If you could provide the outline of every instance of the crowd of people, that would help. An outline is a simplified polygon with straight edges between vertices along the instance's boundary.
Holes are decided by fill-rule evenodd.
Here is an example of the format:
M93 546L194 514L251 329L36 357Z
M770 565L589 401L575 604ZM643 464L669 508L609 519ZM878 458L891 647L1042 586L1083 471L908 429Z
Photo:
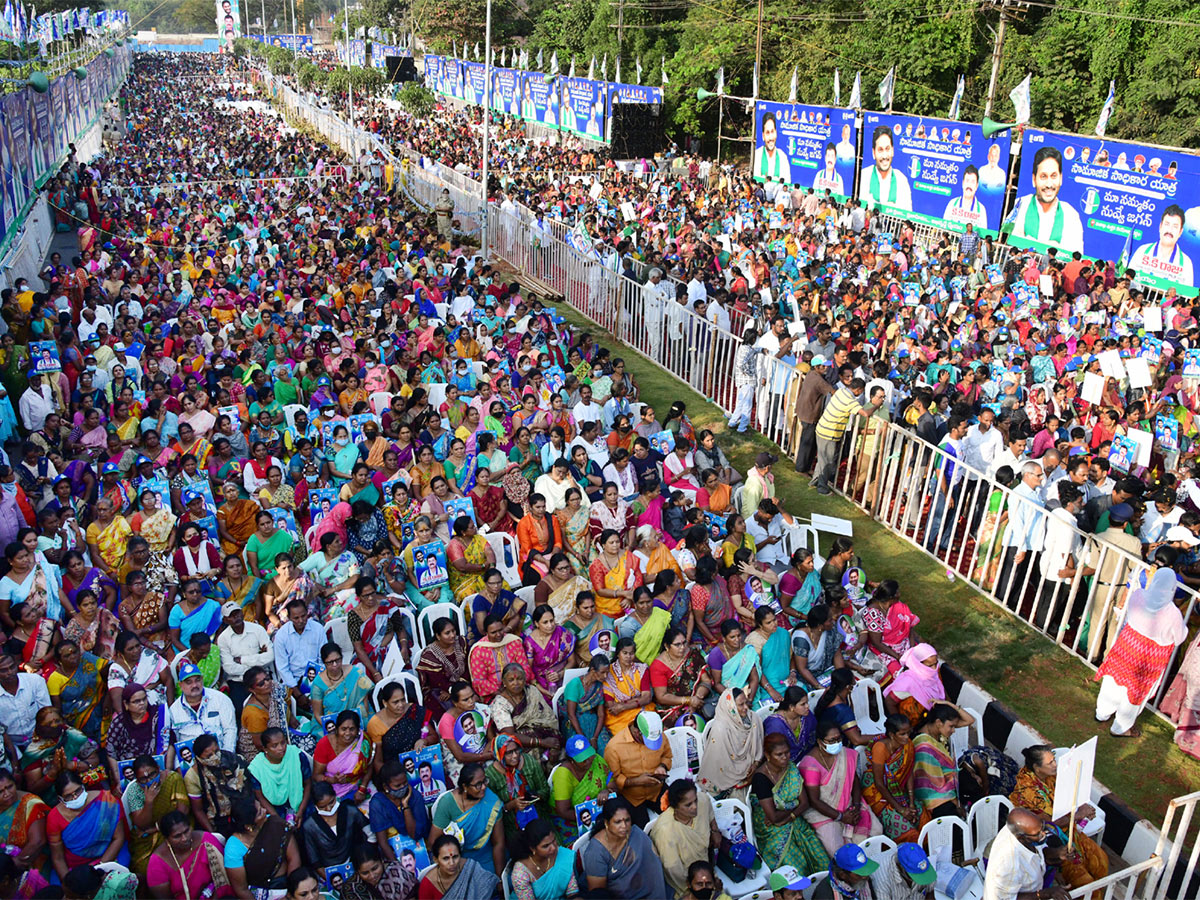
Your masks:
M6 562L0 582L0 833L0 897L386 898L477 900L509 891L520 900L575 896L717 900L751 879L779 900L929 897L939 876L976 866L958 847L921 847L921 827L998 794L1016 806L984 856L986 898L1058 898L1107 874L1107 856L1082 830L1093 810L1052 818L1056 768L1052 747L1032 746L1020 763L983 744L951 750L951 736L976 722L945 695L933 635L918 635L920 604L884 573L865 573L850 538L837 537L823 559L788 542L800 498L778 496L770 452L738 473L714 432L694 427L684 402L648 404L631 365L453 235L450 214L417 208L375 156L353 161L258 106L226 57L139 55L122 97L126 136L97 160L71 160L45 190L58 220L77 230L81 250L0 294L0 542ZM1159 385L1139 393L1110 377L1101 409L1075 399L1094 352L1149 346L1132 332L1109 338L1086 316L1102 309L1117 323L1145 312L1126 280L1050 259L989 282L987 241L923 245L909 229L884 253L861 206L766 188L698 160L659 176L621 172L592 150L529 141L507 126L498 139L501 196L570 222L580 209L615 272L642 261L683 281L672 299L748 337L727 377L754 387L769 357L797 365L797 382L783 392L798 435L796 465L829 491L850 419L907 422L943 455L912 466L944 492L938 517L995 544L996 578L1035 570L1061 582L1088 566L1092 549L1057 532L1070 523L1152 562L1144 575L1096 566L1128 610L1111 621L1101 697L1124 735L1187 632L1175 595L1191 575L1200 526L1191 479L1175 483L1163 456L1111 478L1106 453L1114 438L1194 396L1180 362L1195 323L1182 299L1169 304ZM478 159L471 114L446 110L424 122L366 100L359 119L391 142L470 173ZM1021 474L1025 499L1004 518L989 501L967 507L961 462L1002 482ZM1200 722L1200 651L1192 650L1171 686L1182 724ZM955 300L903 308L898 282L955 275ZM1001 301L1014 282L1039 285L1051 276L1053 308L1021 319ZM786 225L716 239L725 211L742 203L751 216L782 210ZM605 209L630 200L644 227L607 226ZM884 707L868 723L855 693L870 680ZM595 173L608 207L565 176ZM759 402L751 389L739 421L745 427ZM897 848L877 859L880 836Z

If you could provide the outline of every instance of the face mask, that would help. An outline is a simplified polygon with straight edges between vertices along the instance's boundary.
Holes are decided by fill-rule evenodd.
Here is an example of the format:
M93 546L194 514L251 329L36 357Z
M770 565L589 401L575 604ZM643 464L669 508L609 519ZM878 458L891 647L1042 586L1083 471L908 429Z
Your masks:
M198 547L201 543L203 539L201 535L193 535L186 539L186 542L189 547L194 548Z
M840 741L835 743L831 743L823 744L823 748L825 752L831 755L837 755L843 749L843 745Z
M340 804L339 801L335 800L332 807L328 810L320 809L321 815L332 815L336 813Z
M332 418L334 414L334 409L327 409L322 411L322 415L327 418Z
M82 790L78 796L70 800L63 800L64 805L69 809L75 810L81 809L87 802L87 792Z
M200 763L206 766L212 767L217 765L220 760L219 754L215 753L210 756L211 757L198 758Z
M699 889L693 889L692 894L699 900L710 900L714 892L714 888L701 888Z
M348 441L344 439L335 439L334 444L339 447L343 447L347 445Z

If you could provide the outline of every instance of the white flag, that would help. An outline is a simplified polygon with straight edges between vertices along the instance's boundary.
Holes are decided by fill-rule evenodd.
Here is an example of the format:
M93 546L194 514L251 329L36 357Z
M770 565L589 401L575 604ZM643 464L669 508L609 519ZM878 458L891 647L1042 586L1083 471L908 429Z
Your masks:
M543 68L543 50L539 48L539 50L536 60L538 70L541 71Z
M1104 137L1109 119L1113 110L1115 99L1115 81L1110 81L1110 86L1107 98L1101 112L1097 123L1095 127L1095 133L1097 136Z
M640 85L641 84L643 68L640 53L636 60L636 74L635 83Z
M757 60L752 71L752 97L757 98L759 93L759 70Z
M798 68L794 65L791 77L788 103L794 103L797 101L798 87Z
M861 100L861 72L856 72L855 78L852 87L849 103L849 107L853 109L860 109L862 105Z
M665 64L665 54L661 61L661 75L662 85L665 86L669 85L669 79L666 71Z
M501 67L507 67L507 48L502 48L501 51L500 63Z
M621 79L620 64L621 62L619 54L615 60L615 70L614 81L617 83L621 83Z
M892 106L894 95L895 73L895 68L893 65L880 83L878 87L881 106L881 110L889 110Z
M834 106L840 106L840 70L835 67L833 86L834 102ZM795 80L795 69L793 77Z
M602 57L601 70L601 81L607 81L607 53L605 52Z
M559 67L556 49L552 54L550 61L550 75L557 75L559 71Z
M1015 87L1009 96L1016 110L1016 125L1028 124L1030 120L1030 99L1031 73L1029 73L1022 82Z
M595 76L595 69L596 61L593 53L590 63L587 76L588 80L594 80Z
M571 79L575 79L576 75L575 70L575 59L573 55L571 58L568 76Z
M965 75L960 75L957 84L955 92L953 96L948 117L953 120L959 120L961 102L965 89Z
M717 89L716 93L719 95L723 95L725 91L724 80L724 71L723 66L718 69L717 76Z
M452 58L458 60L458 51L457 49L456 40L452 39Z
M481 56L481 52L479 43L477 41L474 46L474 55L476 61L480 60Z

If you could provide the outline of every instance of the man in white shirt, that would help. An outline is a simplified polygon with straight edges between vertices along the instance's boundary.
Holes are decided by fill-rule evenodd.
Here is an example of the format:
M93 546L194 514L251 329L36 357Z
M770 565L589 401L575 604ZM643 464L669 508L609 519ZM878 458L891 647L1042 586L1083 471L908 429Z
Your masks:
M648 333L650 340L651 359L661 358L659 352L662 340L663 324L667 304L672 302L673 292L672 286L663 280L663 273L661 269L655 268L650 271L648 281L642 286L643 303L642 322Z
M717 328L727 332L731 331L732 325L730 314L725 304L728 296L724 290L717 292L708 308L708 318Z
M253 666L272 667L274 660L274 652L270 638L264 627L256 623L245 621L242 607L235 601L231 600L222 605L222 616L227 627L217 636L217 643L221 658L221 667L227 678L231 696L239 708L247 693L241 682L246 671Z
M583 385L580 389L580 400L574 407L572 411L575 421L579 423L586 422L599 422L602 417L602 406L594 401L591 385Z
M697 302L702 300L707 301L707 290L698 269L687 284L687 297L689 310L695 310Z
M238 730L238 725L232 701L220 691L205 688L200 670L191 662L183 661L178 668L180 695L169 707L170 725L178 741L191 740L204 733L214 734L222 750L235 752Z
M52 389L45 381L42 373L35 370L28 373L29 388L20 396L19 409L22 422L29 432L41 430L47 415L57 410Z
M0 656L0 727L19 749L23 749L32 738L35 724L35 718L39 710L52 706L45 680L38 674L20 672L14 658L6 654Z
M746 521L747 532L755 541L757 560L779 572L785 571L789 565L783 547L784 528L793 521L791 516L783 514L773 500L763 498L752 517Z
M992 845L986 872L983 900L1067 900L1068 892L1058 885L1043 890L1046 868L1043 850L1049 835L1048 826L1029 810L1017 807L1008 814L1006 826L1000 830Z
M986 472L990 478L995 478L996 474L1000 468L1007 467L1011 469L1014 475L1018 475L1027 459L1025 455L1027 440L1025 436L1019 432L1013 431L1010 436L1007 446L996 454Z
M1056 492L1058 503L1045 518L1046 525L1043 551L1038 561L1043 583L1034 623L1040 629L1050 628L1056 630L1060 628L1063 609L1076 574L1077 561L1082 542L1076 527L1076 518L1083 505L1079 488L1071 481L1060 479Z
M1041 463L1028 460L1021 469L1021 481L1013 491L1008 507L1009 521L1002 540L1003 549L996 595L1006 602L1015 602L1023 596L1026 574L1043 545L1045 512L1040 490L1044 475Z

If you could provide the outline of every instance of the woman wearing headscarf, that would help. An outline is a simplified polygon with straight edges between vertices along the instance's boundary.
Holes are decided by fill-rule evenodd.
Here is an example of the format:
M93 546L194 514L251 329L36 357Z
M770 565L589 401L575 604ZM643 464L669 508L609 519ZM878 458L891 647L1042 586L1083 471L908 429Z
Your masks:
M885 690L885 704L889 713L896 712L906 715L914 728L920 725L926 714L936 702L945 700L945 690L938 673L939 661L933 646L922 642L901 655L900 662L902 668L890 685Z
M1147 586L1135 588L1128 596L1125 619L1116 640L1093 679L1101 681L1095 714L1097 721L1113 720L1110 730L1115 737L1138 737L1141 733L1135 722L1142 709L1159 684L1177 646L1187 639L1187 630L1181 614L1173 602L1178 584L1174 571L1165 565L1160 565Z
M537 751L522 753L522 743L516 738L507 734L499 734L493 741L493 760L486 765L485 771L488 787L502 802L506 846L511 846L515 842L520 831L536 818L543 817L550 821L550 788Z
M313 552L320 550L320 539L324 534L331 533L339 534L344 544L348 541L347 530L347 524L353 513L353 509L350 503L342 501L334 505L317 526L309 538L310 547Z
M763 740L763 722L750 711L750 697L739 688L729 688L720 696L713 719L704 730L704 750L698 773L697 784L703 790L720 799L747 785L756 766L762 758Z

